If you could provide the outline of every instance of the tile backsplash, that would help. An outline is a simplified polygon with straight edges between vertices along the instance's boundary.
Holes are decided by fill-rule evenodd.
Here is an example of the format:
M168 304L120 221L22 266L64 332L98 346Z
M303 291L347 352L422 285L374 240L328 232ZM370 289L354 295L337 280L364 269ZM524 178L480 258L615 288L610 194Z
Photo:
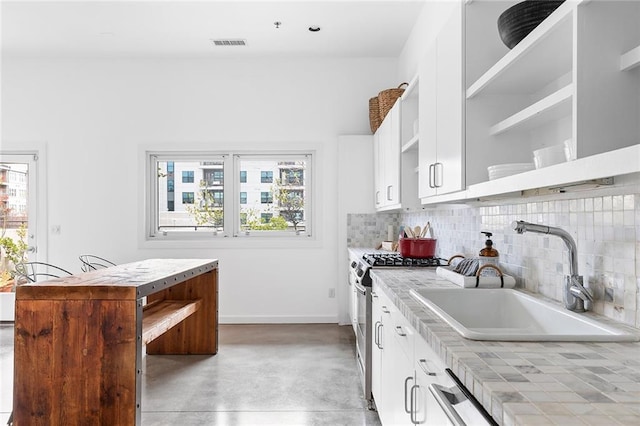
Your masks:
M516 278L518 287L561 301L563 277L569 273L568 252L563 241L556 236L531 233L518 234L510 227L513 221L520 220L563 228L572 235L578 247L578 271L595 297L591 311L640 329L640 242L640 188L636 176L629 183L604 190L596 190L531 198L517 198L478 202L468 205L442 206L400 213L356 214L348 216L348 247L373 247L386 238L389 224L397 230L401 224L423 226L427 221L431 223L437 243L437 255L443 259L459 253L469 257L476 256L484 244L485 237L479 231L492 231L494 246L500 253L500 265L504 272Z

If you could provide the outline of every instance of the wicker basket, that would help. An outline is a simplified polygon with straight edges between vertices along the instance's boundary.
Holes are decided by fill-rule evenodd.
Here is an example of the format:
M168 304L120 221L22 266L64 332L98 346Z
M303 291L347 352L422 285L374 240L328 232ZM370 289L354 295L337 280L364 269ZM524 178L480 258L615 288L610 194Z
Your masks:
M380 111L378 98L377 96L369 99L369 116L370 126L372 133L376 132L382 121L380 117Z
M405 89L402 87L409 84L405 82L398 86L398 88L389 89L379 92L378 97L379 106L380 114L380 120L383 121L389 111L393 106L397 99L401 96Z

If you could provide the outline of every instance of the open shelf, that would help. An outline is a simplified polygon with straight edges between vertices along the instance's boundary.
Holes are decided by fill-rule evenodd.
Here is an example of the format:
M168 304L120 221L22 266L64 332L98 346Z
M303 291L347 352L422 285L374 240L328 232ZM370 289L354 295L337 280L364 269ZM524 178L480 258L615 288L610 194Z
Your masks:
M482 92L487 93L514 92L529 93L537 91L541 87L546 86L553 77L558 78L571 71L572 63L572 46L573 34L572 15L577 3L571 2L565 2L537 27L470 86L467 90L466 96L468 100Z
M640 65L640 45L636 47L621 55L620 60L620 70L623 71L629 70L636 67Z
M401 152L404 153L417 150L418 149L419 135L417 134L404 144L402 145Z
M573 94L573 85L570 84L522 110L490 128L490 135L496 135L502 133L511 129L525 125L534 126L569 115L571 112L571 102Z
M404 101L413 96L417 96L418 91L418 87L419 77L417 73L411 80L408 85L404 92L403 92L401 97L401 101Z
M143 327L142 338L143 344L147 344L157 338L171 328L175 326L198 310L201 303L201 299L195 300L165 300L155 301L148 304L143 308Z

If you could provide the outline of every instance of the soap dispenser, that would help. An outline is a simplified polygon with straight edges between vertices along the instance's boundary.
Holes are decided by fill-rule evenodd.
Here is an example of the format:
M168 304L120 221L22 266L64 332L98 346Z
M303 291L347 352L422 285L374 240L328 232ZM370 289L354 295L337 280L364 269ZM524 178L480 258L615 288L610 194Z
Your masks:
M493 241L491 240L492 232L481 231L486 237L485 247L480 250L479 255L479 268L487 264L491 264L499 268L499 254L497 250L493 246ZM482 276L498 276L498 272L493 268L484 268L481 273Z

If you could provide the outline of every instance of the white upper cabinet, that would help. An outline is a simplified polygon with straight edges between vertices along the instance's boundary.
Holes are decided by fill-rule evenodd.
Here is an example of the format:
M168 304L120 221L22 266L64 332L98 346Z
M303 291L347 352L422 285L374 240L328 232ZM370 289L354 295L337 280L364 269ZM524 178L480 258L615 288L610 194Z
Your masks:
M387 211L413 208L418 205L417 188L417 144L418 138L417 127L414 132L413 124L417 118L417 110L411 107L411 103L405 103L402 99L398 99L387 115L374 135L375 171L375 206L378 211ZM408 86L411 91L413 86Z
M584 182L606 184L613 180L607 178L640 172L640 10L640 1L612 0L567 0L512 49L507 48L499 37L497 17L520 0L475 0L439 4L433 21L434 35L425 44L417 75L396 105L387 130L377 131L393 142L380 151L379 158L387 157L378 169L392 167L401 173L380 172L376 206L381 210L418 207L414 200L427 204L483 198L526 191L540 193L550 188L559 190ZM533 151L557 145L567 146L568 161L489 181L488 166L520 163L534 164Z
M464 166L463 108L464 104L463 91L463 52L462 37L463 9L461 3L452 4L450 15L432 43L427 48L419 67L420 84L419 93L419 123L420 133L418 170L419 174L418 193L421 200L433 196L461 190L464 186Z
M546 187L568 185L579 181L640 172L640 66L640 2L595 0L591 1L567 0L510 51L500 40L496 23L500 14L519 1L475 0L465 4L464 24L465 56L464 62L465 84L464 149L466 190L444 196L427 199L427 203L470 199ZM516 163L533 163L533 150L565 143L570 147L570 161L563 163L489 181L487 166ZM629 158L623 165L613 163L623 157Z
M377 210L391 210L400 208L401 192L400 194L400 103L396 102L389 112L376 132L374 138L375 148L374 146L375 192L375 205Z

